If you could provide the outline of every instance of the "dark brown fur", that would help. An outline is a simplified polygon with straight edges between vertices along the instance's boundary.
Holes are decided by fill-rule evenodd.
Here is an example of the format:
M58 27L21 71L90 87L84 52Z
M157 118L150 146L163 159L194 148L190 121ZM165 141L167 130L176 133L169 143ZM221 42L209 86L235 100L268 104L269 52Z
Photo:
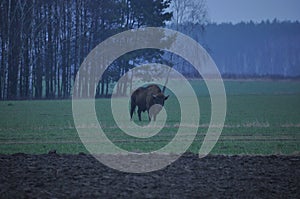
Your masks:
M132 93L131 98L131 105L130 114L131 120L136 107L137 105L138 109L138 113L139 121L141 121L141 112L143 112L148 111L149 121L151 121L151 117L153 116L154 121L156 120L156 116L159 112L161 110L155 110L151 116L149 113L149 111L152 105L157 104L164 106L164 101L170 96L165 96L157 85L152 84L146 87L141 87L137 89Z

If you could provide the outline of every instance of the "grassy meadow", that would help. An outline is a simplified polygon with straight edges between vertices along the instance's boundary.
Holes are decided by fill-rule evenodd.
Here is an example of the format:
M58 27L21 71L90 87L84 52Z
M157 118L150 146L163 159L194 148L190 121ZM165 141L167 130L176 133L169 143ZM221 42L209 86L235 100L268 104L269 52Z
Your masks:
M224 82L227 96L227 114L224 128L219 140L212 151L211 154L299 154L300 150L300 81L264 81L228 80ZM50 150L56 149L58 153L70 153L75 154L80 152L89 153L81 142L74 125L72 113L72 100L43 100L35 101L0 101L0 154L9 154L21 152L35 154L46 153ZM128 151L150 151L157 150L170 142L176 133L180 122L180 109L176 97L171 94L170 98L166 102L165 107L168 115L166 125L157 135L147 139L131 137L120 130L114 121L110 109L110 99L96 99L96 109L98 119L108 138L116 145ZM210 121L210 98L204 82L199 80L191 80L191 84L195 89L200 107L201 115L197 136L188 150L195 153L199 151ZM146 125L147 116L143 113L143 122L135 122L140 125ZM184 136L189 136L189 132ZM137 114L134 119L137 120Z

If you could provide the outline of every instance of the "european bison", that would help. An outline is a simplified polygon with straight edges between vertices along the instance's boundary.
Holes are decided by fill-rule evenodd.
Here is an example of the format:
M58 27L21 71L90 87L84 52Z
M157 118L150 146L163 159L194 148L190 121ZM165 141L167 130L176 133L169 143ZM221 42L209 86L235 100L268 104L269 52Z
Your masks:
M131 120L136 107L137 105L138 109L138 113L139 121L141 121L141 112L145 112L147 110L149 121L151 121L151 117L153 117L154 121L156 120L156 116L164 105L164 101L168 99L169 96L165 96L161 90L157 85L151 84L153 85L149 85L146 87L141 87L134 91L131 96L131 107L130 114ZM153 108L150 113L149 111L151 107L152 106L156 104L161 105L152 107Z

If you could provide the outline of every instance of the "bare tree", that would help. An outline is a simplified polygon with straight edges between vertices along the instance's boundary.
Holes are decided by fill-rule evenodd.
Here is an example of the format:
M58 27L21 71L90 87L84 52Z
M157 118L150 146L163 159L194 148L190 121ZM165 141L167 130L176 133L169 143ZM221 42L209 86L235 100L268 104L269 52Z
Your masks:
M173 13L172 22L171 27L177 31L192 33L196 28L201 27L200 33L204 31L204 27L207 23L208 22L207 17L207 11L206 4L205 0L172 0L170 7L170 8ZM176 59L172 53L168 55L169 57L171 66L168 72L165 83L163 88L163 92L165 92L166 86L168 82L169 78L169 75L171 71L173 66L176 65L181 64L182 67L184 63L177 63ZM183 31L184 27L189 29L184 30Z
M205 0L172 0L171 6L170 7L173 12L173 16L172 23L176 25L175 26L176 30L180 31L180 25L185 24L190 24L192 29L196 26L194 25L200 25L204 26L208 22L207 17L207 11L206 4Z

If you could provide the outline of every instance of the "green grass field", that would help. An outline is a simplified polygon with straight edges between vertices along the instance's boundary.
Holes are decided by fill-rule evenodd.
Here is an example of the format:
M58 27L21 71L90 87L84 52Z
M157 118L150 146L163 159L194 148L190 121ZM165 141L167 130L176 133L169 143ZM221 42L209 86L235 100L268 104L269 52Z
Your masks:
M238 81L224 81L227 95L227 114L224 129L218 142L211 153L216 154L299 154L300 150L300 81ZM56 149L58 153L77 153L81 152L89 153L81 142L74 126L71 100L58 100L50 101L0 101L0 153L9 154L21 152L35 154L46 153L50 150ZM134 138L127 135L118 128L113 119L110 109L110 99L96 99L96 109L99 120L108 138L112 140L117 146L130 151L151 151L159 149L171 141L177 131L180 115L179 105L177 100L172 94L166 103L166 109L168 116L166 126L156 135L148 139ZM188 151L198 153L210 121L210 99L204 81L192 80L191 83L197 94L201 112L201 119L197 136ZM142 126L148 122L141 122ZM143 118L146 121L146 113Z

